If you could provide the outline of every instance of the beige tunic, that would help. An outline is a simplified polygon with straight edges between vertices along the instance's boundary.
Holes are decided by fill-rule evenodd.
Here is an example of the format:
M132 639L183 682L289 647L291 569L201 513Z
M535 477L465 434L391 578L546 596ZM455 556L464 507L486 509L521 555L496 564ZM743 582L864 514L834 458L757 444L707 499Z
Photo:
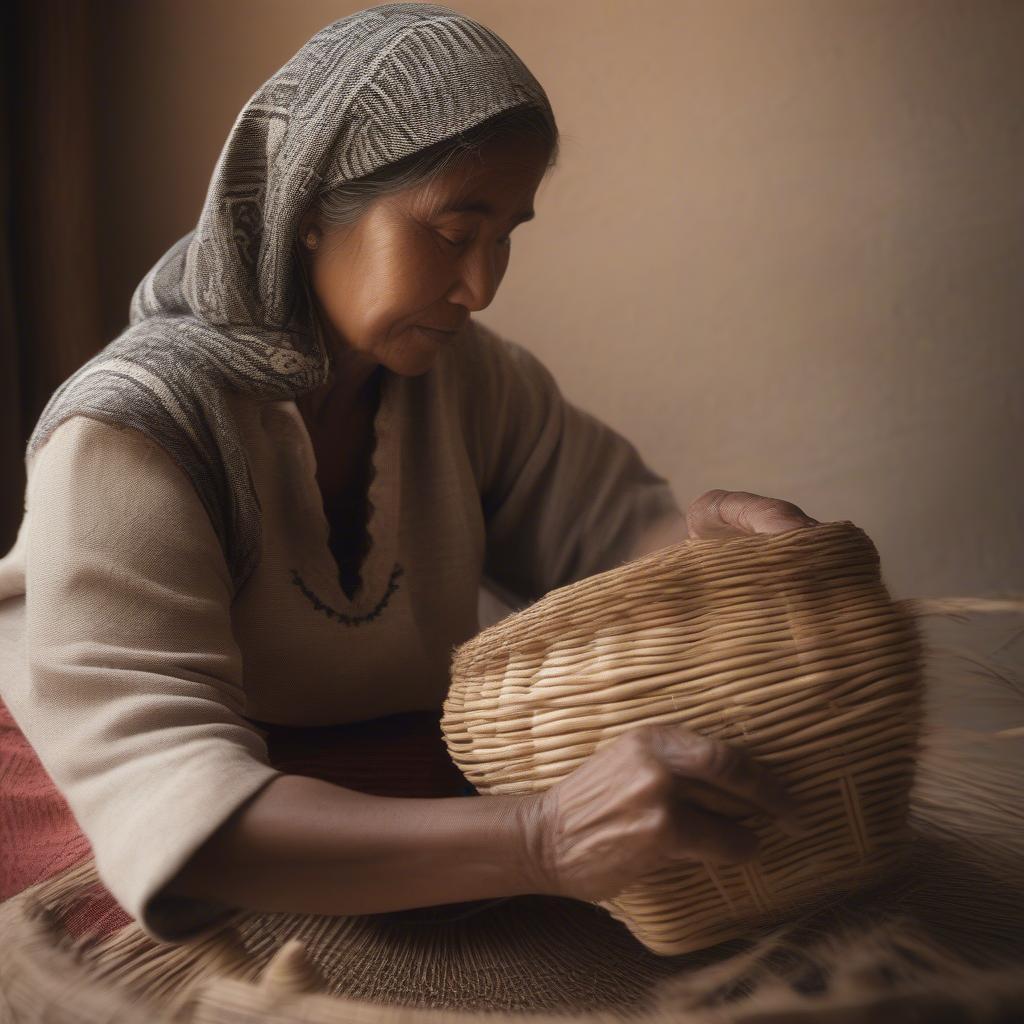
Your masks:
M233 601L229 572L213 528L187 476L164 450L139 432L76 415L60 426L29 464L24 517L15 546L0 562L0 694L91 841L101 879L122 906L155 938L180 942L216 923L225 906L160 895L161 888L231 813L277 775L255 720L293 725L326 725L442 706L452 648L479 630L478 603L482 575L519 602L630 559L653 532L683 521L671 489L619 434L564 399L549 371L529 352L472 320L425 375L407 378L385 372L377 417L368 527L371 544L361 569L362 587L350 601L339 583L309 435L295 402L232 397L263 515L260 566Z

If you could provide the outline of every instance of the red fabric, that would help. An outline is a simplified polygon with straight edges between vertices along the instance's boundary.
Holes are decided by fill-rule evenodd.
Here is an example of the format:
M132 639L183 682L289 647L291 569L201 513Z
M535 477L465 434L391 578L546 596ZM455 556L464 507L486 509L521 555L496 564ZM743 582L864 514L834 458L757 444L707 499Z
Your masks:
M473 791L449 757L440 729L441 711L414 711L368 721L327 727L289 727L254 721L265 732L270 764L283 771L322 779L372 795L426 798L465 795ZM0 902L92 855L92 849L65 800L0 699ZM80 897L64 925L73 936L103 937L132 921L101 883Z
M30 886L59 873L90 854L91 846L79 828L66 802L39 761L33 749L16 724L5 704L0 700L0 858L0 900L4 900Z

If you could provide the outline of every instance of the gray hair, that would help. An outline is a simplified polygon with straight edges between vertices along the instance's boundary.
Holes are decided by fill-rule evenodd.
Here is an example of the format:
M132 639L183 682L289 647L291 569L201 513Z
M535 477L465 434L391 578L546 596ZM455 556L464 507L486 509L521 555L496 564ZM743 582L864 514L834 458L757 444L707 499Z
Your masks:
M349 181L318 196L316 202L317 219L328 229L352 224L360 218L374 201L383 196L431 183L451 166L472 155L477 155L485 144L496 139L517 138L537 138L544 143L549 153L547 171L556 165L559 153L559 133L550 113L531 103L524 103L500 112L469 129L360 178Z

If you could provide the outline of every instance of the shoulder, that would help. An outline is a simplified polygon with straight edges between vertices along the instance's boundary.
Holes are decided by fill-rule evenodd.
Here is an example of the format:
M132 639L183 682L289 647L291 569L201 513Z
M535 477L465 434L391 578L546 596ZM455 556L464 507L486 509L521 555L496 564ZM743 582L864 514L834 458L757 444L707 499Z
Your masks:
M152 425L153 438L160 436L167 449L183 453L189 448L203 449L208 439L199 436L212 404L219 414L232 390L225 386L209 361L193 359L189 345L183 343L183 335L188 329L184 318L157 318L152 324L130 326L79 367L53 391L31 431L26 448L27 464L46 447L54 458L54 450L87 440L85 435L120 431L123 445L140 444L145 451L148 432L144 425Z
M136 523L145 518L165 525L174 520L193 521L204 509L191 481L172 455L140 429L77 412L59 423L35 450L27 465L30 500L34 507L62 507L78 514L115 510L130 511Z
M110 466L115 463L122 469L133 467L159 470L167 463L173 464L171 457L160 445L140 430L124 424L77 412L60 422L32 452L28 460L28 468L30 476L41 466L85 469L91 465Z
M77 413L58 424L37 449L28 467L26 506L30 535L67 553L69 559L84 559L87 552L103 552L109 566L150 579L162 579L168 572L206 574L217 579L227 595L231 582L215 531L192 482L170 453L139 429Z

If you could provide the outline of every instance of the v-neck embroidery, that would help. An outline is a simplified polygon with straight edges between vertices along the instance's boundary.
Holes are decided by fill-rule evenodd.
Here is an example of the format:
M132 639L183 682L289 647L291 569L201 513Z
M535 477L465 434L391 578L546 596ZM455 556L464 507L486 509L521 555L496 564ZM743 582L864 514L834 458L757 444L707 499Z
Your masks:
M362 584L351 599L341 587L340 568L330 546L331 524L325 511L316 477L316 456L311 437L300 412L296 409L312 458L309 465L308 483L316 497L314 514L319 527L315 545L317 557L290 569L293 583L317 611L342 624L353 625L372 620L381 614L399 584L403 569L395 560L399 520L401 463L399 417L396 413L400 377L385 370L380 383L381 391L373 425L374 444L371 453L365 527L369 547L364 560L358 568Z

